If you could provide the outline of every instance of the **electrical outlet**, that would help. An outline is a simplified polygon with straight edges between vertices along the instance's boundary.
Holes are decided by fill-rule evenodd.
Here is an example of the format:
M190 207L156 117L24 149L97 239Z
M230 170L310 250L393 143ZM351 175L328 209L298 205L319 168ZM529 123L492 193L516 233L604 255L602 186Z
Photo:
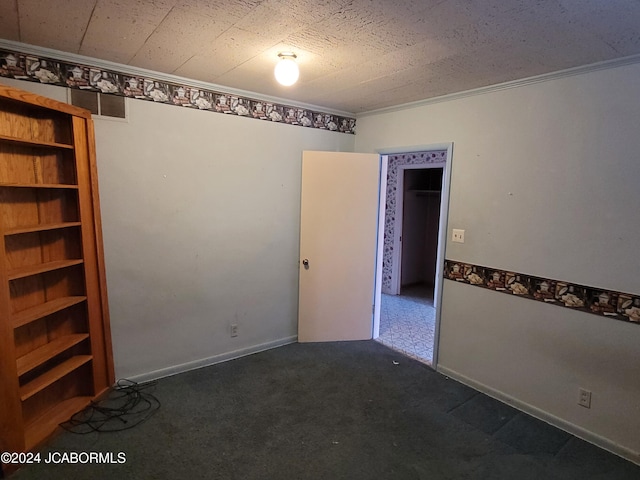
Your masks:
M452 234L452 241L458 243L464 243L464 238L465 230L461 229L453 229Z
M579 395L578 404L586 408L590 408L591 402L591 398L592 392L588 390L581 388L579 390Z
M233 337L237 337L238 335L238 325L236 324L231 324L230 329L230 336Z

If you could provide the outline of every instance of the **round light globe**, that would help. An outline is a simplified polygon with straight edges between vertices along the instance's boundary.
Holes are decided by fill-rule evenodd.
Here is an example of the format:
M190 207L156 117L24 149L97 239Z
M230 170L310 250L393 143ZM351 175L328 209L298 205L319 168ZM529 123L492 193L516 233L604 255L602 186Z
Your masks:
M289 58L284 58L277 63L274 71L275 77L278 82L284 86L290 86L294 84L298 80L299 76L299 68L297 64L293 59Z

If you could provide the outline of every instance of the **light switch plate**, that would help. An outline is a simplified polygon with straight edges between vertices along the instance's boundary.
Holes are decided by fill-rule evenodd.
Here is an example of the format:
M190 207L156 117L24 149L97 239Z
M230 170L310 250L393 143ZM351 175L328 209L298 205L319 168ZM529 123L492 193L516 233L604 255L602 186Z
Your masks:
M464 243L464 238L465 230L461 229L453 229L452 236L452 241L458 243Z

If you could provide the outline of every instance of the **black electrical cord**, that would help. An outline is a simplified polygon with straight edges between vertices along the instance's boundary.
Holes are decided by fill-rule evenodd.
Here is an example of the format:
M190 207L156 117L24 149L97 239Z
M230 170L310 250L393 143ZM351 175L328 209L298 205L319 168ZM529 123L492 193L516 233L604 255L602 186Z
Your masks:
M63 429L76 434L86 434L94 432L114 432L132 429L149 419L160 407L160 401L153 395L147 391L155 386L157 382L149 382L142 384L126 379L120 379L106 398L96 402L92 402L88 407L72 416L70 420L59 424Z

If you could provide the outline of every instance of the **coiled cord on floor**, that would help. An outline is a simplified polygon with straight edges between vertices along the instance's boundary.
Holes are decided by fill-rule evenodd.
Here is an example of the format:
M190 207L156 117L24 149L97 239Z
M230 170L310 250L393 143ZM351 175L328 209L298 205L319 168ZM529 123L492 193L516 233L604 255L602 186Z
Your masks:
M86 434L94 432L114 432L132 429L149 419L160 407L160 401L148 391L154 387L158 382L150 382L142 384L126 379L120 379L107 397L97 402L92 402L88 407L72 416L70 420L59 425L64 429L74 434Z

